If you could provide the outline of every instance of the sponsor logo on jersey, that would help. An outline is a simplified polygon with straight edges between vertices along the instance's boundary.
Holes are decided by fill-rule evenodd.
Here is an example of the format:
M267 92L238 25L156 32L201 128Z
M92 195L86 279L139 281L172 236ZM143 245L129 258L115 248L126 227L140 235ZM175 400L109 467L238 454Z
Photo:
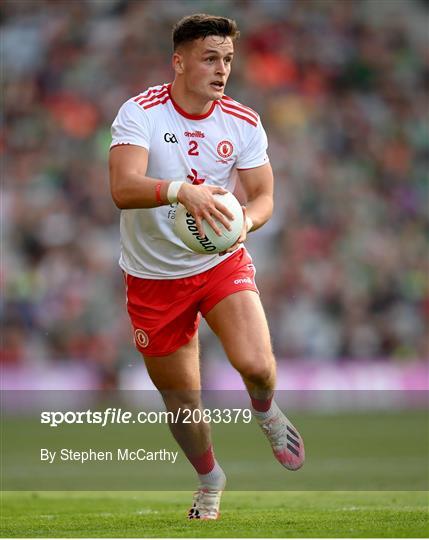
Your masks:
M191 131L187 131L183 133L187 137L200 138L205 138L205 136L204 132L199 131L195 131L189 132Z
M136 344L143 348L146 348L149 344L149 338L145 331L141 329L135 329L134 336L134 337Z
M238 285L241 284L253 284L252 279L248 277L244 277L246 278L241 278L234 280L234 284Z
M178 141L175 135L176 134L168 133L168 132L164 134L164 141L168 143L177 143L178 145Z

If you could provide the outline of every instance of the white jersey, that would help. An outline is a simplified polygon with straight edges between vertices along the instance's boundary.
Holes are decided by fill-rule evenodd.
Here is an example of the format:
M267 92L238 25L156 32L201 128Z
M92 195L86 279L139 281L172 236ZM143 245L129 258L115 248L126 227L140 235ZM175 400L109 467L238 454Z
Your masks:
M254 111L226 96L214 102L207 113L199 116L191 115L182 110L172 99L170 91L171 83L153 87L124 103L112 125L112 147L125 144L142 146L149 151L146 176L170 181L182 180L195 184L217 185L233 192L235 185L234 169L246 169L260 166L268 162L267 151L267 138L258 116ZM132 209L122 210L120 224L122 249L119 264L125 272L138 277L150 279L175 279L198 274L222 262L227 256L195 254L178 238L173 229L176 204L146 209Z

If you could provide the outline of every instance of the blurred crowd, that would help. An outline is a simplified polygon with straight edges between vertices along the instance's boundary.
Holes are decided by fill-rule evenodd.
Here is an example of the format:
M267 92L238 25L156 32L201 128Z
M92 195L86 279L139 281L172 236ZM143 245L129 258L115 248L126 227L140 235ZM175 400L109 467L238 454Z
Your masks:
M275 216L264 228L250 236L249 247L257 268L257 279L271 327L274 349L279 359L309 359L320 362L382 358L397 361L428 357L426 333L429 316L429 291L427 269L429 136L428 119L429 62L428 45L428 3L423 0L230 0L215 1L131 0L29 0L3 2L1 18L2 108L0 145L2 164L2 300L3 360L8 363L49 365L53 362L86 362L113 380L117 369L139 361L126 312L122 278L117 262L119 251L119 213L110 199L107 168L110 126L122 102L149 86L171 81L171 25L186 13L207 12L236 18L241 32L227 94L260 112L269 140L269 154L276 178ZM220 354L212 336L203 327L201 337L206 361L216 361Z

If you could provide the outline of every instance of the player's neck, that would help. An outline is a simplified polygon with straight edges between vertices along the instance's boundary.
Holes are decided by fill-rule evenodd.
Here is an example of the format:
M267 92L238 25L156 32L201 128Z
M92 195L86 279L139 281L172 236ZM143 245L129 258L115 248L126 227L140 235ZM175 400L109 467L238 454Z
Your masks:
M185 90L185 88L175 80L172 84L170 90L171 96L175 103L185 112L190 115L194 115L199 116L208 113L213 104L213 101L204 101L198 98L195 94L191 94Z

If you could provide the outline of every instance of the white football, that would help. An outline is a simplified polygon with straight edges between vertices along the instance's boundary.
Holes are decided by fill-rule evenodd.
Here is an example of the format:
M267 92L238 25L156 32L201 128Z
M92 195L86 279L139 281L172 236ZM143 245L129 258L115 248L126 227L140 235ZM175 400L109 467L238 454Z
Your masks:
M194 217L186 209L183 205L179 203L176 212L174 227L177 236L182 240L184 244L197 253L202 254L215 254L224 251L233 245L238 239L242 230L243 224L243 211L239 202L233 194L229 192L225 194L215 194L214 198L220 202L229 209L234 216L234 219L231 223L231 231L227 230L220 222L215 220L222 233L219 237L204 219L203 226L206 238L200 238Z

